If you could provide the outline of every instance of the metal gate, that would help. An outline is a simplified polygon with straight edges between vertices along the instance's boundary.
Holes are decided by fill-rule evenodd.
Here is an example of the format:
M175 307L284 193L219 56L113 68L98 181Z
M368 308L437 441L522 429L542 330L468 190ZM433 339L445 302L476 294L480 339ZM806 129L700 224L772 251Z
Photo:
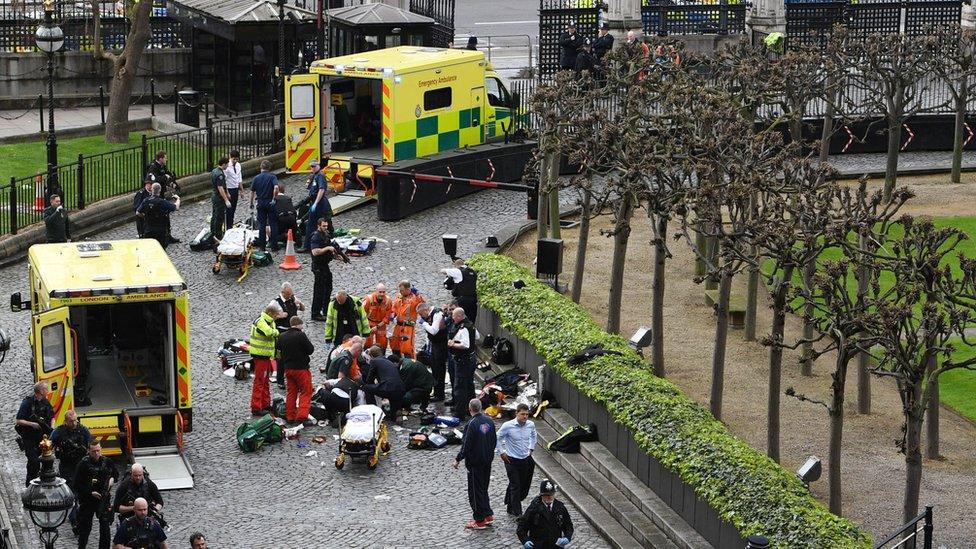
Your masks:
M595 0L540 0L540 21L538 67L539 78L544 79L550 77L560 70L560 54L559 39L561 35L565 31L568 24L575 23L577 27L577 32L582 38L596 38L599 14L599 3Z
M455 0L410 0L409 11L416 14L429 17L435 21L432 36L432 46L439 47L446 47L454 40Z

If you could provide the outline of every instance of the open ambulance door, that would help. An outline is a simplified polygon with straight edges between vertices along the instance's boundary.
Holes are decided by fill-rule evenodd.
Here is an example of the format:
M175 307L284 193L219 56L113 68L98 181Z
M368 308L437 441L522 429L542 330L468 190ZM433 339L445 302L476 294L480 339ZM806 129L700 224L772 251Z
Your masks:
M309 172L311 160L321 160L323 142L327 148L331 146L332 137L328 91L328 86L323 90L320 84L320 76L315 74L286 75L285 84L285 110L286 168L289 173Z
M36 381L46 381L49 385L51 392L49 399L54 410L54 427L62 422L66 412L73 408L73 380L75 372L77 340L73 336L68 322L69 314L69 307L61 307L33 315L31 335L34 354L34 373Z

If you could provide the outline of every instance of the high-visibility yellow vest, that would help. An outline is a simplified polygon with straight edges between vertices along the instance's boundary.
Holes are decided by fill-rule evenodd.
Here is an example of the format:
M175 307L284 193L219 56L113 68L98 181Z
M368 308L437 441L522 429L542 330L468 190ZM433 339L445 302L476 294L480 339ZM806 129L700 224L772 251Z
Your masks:
M275 356L275 341L279 334L275 326L274 321L269 315L263 313L252 325L249 342L249 351L252 356L272 358Z

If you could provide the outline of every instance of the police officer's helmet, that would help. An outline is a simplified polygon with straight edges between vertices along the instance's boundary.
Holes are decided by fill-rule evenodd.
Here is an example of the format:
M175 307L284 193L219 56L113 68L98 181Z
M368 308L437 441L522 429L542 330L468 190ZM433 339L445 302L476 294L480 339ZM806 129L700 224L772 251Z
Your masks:
M540 495L551 495L555 493L556 489L556 485L549 480L545 479L541 482L540 489Z

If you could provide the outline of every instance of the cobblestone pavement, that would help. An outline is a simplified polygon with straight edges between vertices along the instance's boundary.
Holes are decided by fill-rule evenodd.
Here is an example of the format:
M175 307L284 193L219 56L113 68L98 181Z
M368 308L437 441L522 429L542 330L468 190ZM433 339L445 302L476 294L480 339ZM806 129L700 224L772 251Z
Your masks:
M186 437L187 454L195 472L195 489L164 493L174 546L184 546L191 531L203 531L214 547L262 548L337 547L517 547L513 521L505 513L502 501L506 479L502 464L496 460L490 489L497 522L485 531L465 531L461 525L470 518L463 472L450 468L455 450L413 451L406 448L407 432L418 421L412 418L403 431L394 433L393 451L371 473L359 461L338 472L333 465L337 444L334 429L313 427L307 433L327 435L327 444L313 444L307 434L300 439L311 447L302 449L292 440L249 454L240 453L233 435L238 425L249 418L250 384L222 376L214 353L224 339L247 336L249 325L286 279L292 281L300 298L309 302L312 282L307 256L298 256L305 268L287 273L274 267L254 268L241 286L229 274L211 275L211 254L190 252L185 243L169 247L170 254L191 289L191 356L193 367L194 431ZM448 298L437 270L448 262L442 252L441 233L457 233L462 256L495 228L525 219L525 197L520 192L484 191L395 224L377 222L373 204L339 216L337 226L362 229L362 234L384 239L371 257L353 259L350 265L334 264L335 288L362 294L380 280L390 284L407 277L436 303ZM15 342L3 365L0 387L5 403L0 406L3 470L10 499L19 499L8 487L20 486L25 461L13 443L12 421L18 404L31 385L25 341L29 315L2 310L0 322ZM203 226L209 202L189 205L173 216L175 234L186 242ZM606 541L570 506L577 529L573 547L607 547ZM0 288L10 291L27 288L26 271L22 264L0 270ZM319 350L312 360L321 361L324 323L310 323L309 333ZM106 232L106 239L130 238L135 228L128 225ZM14 520L25 520L18 503L10 510ZM20 532L31 544L36 545L36 536ZM64 530L62 541L71 544L73 536ZM304 457L312 449L319 455Z

